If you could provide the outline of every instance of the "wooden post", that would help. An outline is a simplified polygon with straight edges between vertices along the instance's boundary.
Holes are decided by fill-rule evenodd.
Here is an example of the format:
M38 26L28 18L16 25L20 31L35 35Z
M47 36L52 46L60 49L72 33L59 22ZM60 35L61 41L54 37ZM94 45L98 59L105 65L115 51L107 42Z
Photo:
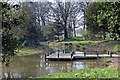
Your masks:
M73 56L73 53L71 53L71 60Z
M45 55L45 62L46 60L46 53Z
M73 53L71 53L71 61L73 58Z
M72 54L75 54L75 51L73 49Z
M84 52L84 57L86 57L86 52Z
M96 52L97 58L99 58L99 54L100 53Z
M59 60L59 52L58 54L58 62Z
M49 51L48 54L47 56L49 56Z
M110 52L110 56L111 58L113 53L111 52Z
M108 50L108 56L110 52Z

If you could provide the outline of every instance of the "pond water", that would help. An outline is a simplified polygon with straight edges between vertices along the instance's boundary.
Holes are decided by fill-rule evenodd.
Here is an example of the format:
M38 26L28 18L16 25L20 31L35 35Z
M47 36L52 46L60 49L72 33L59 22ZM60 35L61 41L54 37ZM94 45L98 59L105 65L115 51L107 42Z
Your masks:
M1 76L4 78L7 78L8 76L12 78L20 78L35 77L42 76L50 74L54 74L60 72L69 72L85 68L87 68L100 67L102 63L102 59L88 60L83 60L67 61L45 61L44 56L44 54L35 54L37 55L23 56L19 57L17 56L13 58L13 60L10 65L9 70L8 72L8 68L7 68L2 65L0 65L1 66L0 68L2 68L2 73L0 75Z

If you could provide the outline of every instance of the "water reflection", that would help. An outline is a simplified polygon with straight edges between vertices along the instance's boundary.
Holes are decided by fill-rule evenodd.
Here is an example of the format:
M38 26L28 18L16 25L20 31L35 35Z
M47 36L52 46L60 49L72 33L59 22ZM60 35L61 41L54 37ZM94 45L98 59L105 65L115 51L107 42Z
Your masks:
M9 76L7 75L9 74L11 78L19 78L34 77L41 76L45 75L52 74L59 72L69 72L84 68L96 67L98 67L96 66L101 67L99 66L101 63L100 59L96 60L85 60L69 61L47 61L45 62L44 58L44 54L38 54L34 55L21 57L16 56L13 60L9 68L7 68L2 65L2 75L4 78Z

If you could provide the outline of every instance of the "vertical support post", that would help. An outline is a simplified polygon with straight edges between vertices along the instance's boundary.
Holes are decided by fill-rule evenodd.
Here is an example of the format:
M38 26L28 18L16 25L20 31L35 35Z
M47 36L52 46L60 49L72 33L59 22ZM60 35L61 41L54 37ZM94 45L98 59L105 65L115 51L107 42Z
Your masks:
M71 53L71 60L73 56L73 53Z
M113 53L111 52L110 52L110 56L111 58Z
M99 54L100 53L96 52L97 58L99 58Z
M59 60L59 52L58 54L58 62Z
M108 56L110 54L109 50L108 52Z
M73 49L72 54L75 54L75 51Z
M84 52L84 57L86 57L86 52Z
M45 62L46 60L46 53L45 55Z

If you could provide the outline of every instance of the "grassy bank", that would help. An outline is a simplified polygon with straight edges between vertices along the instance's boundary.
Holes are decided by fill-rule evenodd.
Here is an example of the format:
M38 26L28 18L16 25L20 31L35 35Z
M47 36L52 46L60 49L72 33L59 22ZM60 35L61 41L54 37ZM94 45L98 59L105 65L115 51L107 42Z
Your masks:
M104 44L106 50L116 52L116 51L120 51L120 41L111 41L107 42L101 43Z
M28 47L22 47L24 48L20 48L19 53L18 51L17 56L21 56L30 55L34 54L43 53L43 50L39 49L40 48Z
M68 44L68 45L71 44L74 46L78 46L80 48L86 47L87 48L92 48L94 50L100 49L99 50L101 49L101 51L106 51L104 50L113 52L120 51L120 41L86 41L72 40L65 40L67 41L56 42L52 42L48 45L51 46L58 46Z
M42 78L118 78L118 70L115 68L102 68L104 69L100 68L93 68L91 69L87 68L85 69L81 69L74 72L64 73L63 72L54 74L52 75L43 76ZM37 77L40 78L42 77Z
M19 52L16 54L19 56L30 55L35 54L48 52L52 50L53 49L49 48L55 46L65 45L66 44L72 43L72 45L77 46L81 46L78 48L83 47L88 47L92 48L93 46L93 48L97 47L97 48L101 45L103 45L101 49L104 48L104 50L109 51L114 51L112 52L119 51L120 51L120 41L86 41L72 40L65 40L67 41L55 42L50 42L49 44L50 47L49 47L47 45L43 45L35 47L24 47L20 48Z
M20 48L18 51L17 56L21 56L30 55L44 53L46 53L53 50L49 47L44 45L40 45L42 46L32 47L26 47L28 46Z
M56 42L52 42L48 45L51 46L57 46L62 45L66 43L69 43L67 44L72 43L74 45L87 46L93 46L100 42L103 42L101 41L78 41L74 40L72 41L68 40L66 41Z

